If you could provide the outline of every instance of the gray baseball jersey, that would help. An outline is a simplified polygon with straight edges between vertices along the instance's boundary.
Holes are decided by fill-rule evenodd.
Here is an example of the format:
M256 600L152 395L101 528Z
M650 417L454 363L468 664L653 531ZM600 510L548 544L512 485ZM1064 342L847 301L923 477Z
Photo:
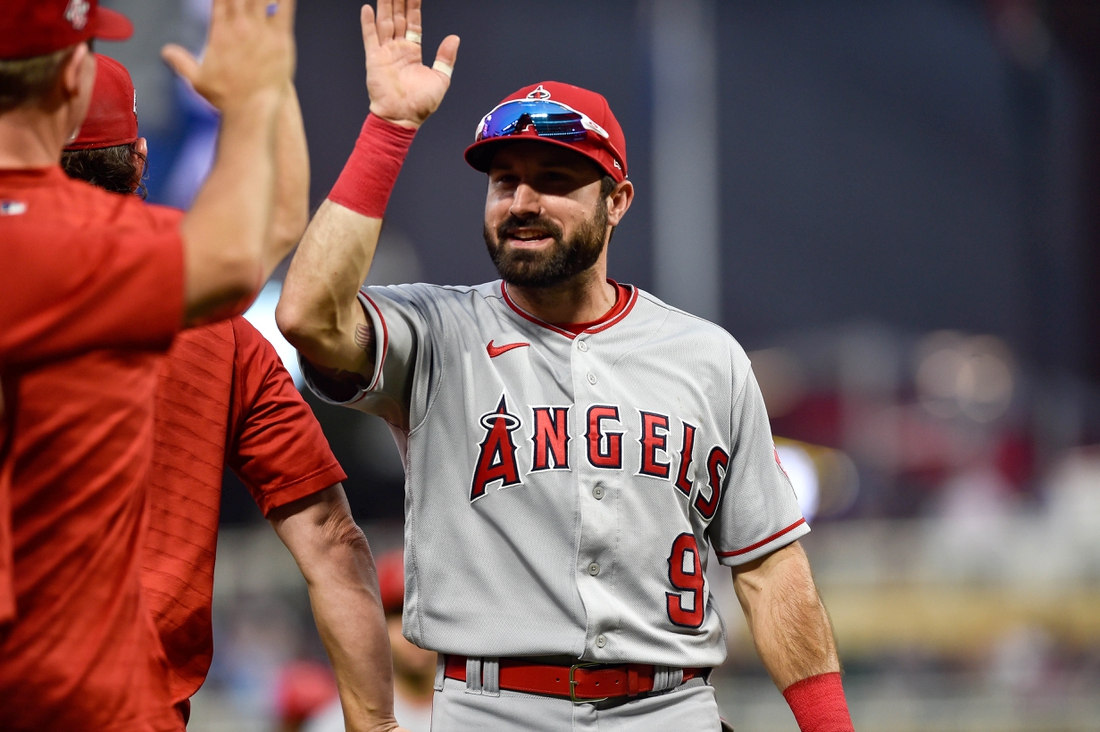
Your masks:
M634 662L676 667L720 665L726 655L723 624L712 602L704 572L710 546L726 566L750 561L797 539L809 530L776 455L763 402L744 350L722 328L671 307L634 287L620 312L576 335L520 310L498 281L474 287L411 285L366 288L359 298L374 326L376 370L369 386L346 404L389 421L406 466L405 635L420 647L469 656L565 655L603 662Z

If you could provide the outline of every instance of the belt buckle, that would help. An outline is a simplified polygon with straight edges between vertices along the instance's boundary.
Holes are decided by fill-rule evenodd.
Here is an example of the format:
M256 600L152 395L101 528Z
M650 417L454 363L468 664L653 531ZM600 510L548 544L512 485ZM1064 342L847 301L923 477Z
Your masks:
M592 703L597 703L605 701L611 698L610 696L601 698L591 699L579 699L576 695L576 687L579 682L575 678L575 672L579 669L604 665L604 664L592 662L580 662L570 666L569 673L569 696L570 700L573 704Z

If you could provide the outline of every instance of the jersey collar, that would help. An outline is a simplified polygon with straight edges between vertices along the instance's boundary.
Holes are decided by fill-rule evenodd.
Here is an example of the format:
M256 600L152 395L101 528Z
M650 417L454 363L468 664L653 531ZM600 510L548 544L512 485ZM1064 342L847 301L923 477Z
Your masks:
M638 298L638 289L631 285L625 285L630 291L628 300L624 307L616 313L614 306L610 312L615 314L593 322L590 327L577 334L541 319L529 313L518 305L510 298L505 281L501 280L500 287L504 301L517 315L533 323L572 340L579 335L597 333L606 330L620 322L630 313ZM614 280L607 279L618 291L619 285Z

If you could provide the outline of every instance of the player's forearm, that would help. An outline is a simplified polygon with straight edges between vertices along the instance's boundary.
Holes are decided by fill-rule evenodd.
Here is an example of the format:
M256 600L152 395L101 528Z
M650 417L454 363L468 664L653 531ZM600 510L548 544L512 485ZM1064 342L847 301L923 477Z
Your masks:
M757 650L768 672L787 700L802 732L852 732L853 728L841 682L839 661L829 619L816 590L806 556L797 541L760 560L734 570L735 589L749 623Z
M310 175L308 147L296 88L291 84L285 94L277 116L275 131L275 207L264 259L263 271L265 280L299 241L309 221L309 199Z
M807 677L839 671L840 667L830 621L815 587L806 556L799 543L794 542L747 568L734 572L735 589L749 624L757 650L765 667L780 691Z
M191 210L181 222L181 233L185 242L186 290L186 319L192 323L218 316L230 315L259 288L264 279L263 254L271 222L274 193L274 133L276 114L282 98L281 92L253 95L250 105L234 105L224 111L215 163Z
M392 714L392 667L389 643L385 620L377 593L372 561L364 539L361 548L329 551L326 561L328 568L315 573L309 584L311 604L318 630L336 674L348 730L361 731L383 729L389 723L395 723Z
M269 517L276 531L292 553L307 582L316 625L336 674L348 730L378 732L396 727L392 714L392 664L385 618L382 610L373 560L365 536L352 519L342 488L336 485L320 493L273 512Z

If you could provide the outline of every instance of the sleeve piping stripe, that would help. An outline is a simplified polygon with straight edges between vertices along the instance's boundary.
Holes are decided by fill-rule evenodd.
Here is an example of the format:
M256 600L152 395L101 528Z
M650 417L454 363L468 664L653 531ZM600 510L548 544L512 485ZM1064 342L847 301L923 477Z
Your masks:
M805 518L802 518L778 532L742 549L726 552L716 552L717 556L722 557L727 557L738 556L747 553L763 546L782 536L806 522Z
M382 326L382 333L381 356L377 358L377 363L374 377L365 391L373 391L377 386L382 375L385 359L388 352L388 328L383 314L377 305L366 292L361 290L360 294L372 307L376 312L378 319Z

